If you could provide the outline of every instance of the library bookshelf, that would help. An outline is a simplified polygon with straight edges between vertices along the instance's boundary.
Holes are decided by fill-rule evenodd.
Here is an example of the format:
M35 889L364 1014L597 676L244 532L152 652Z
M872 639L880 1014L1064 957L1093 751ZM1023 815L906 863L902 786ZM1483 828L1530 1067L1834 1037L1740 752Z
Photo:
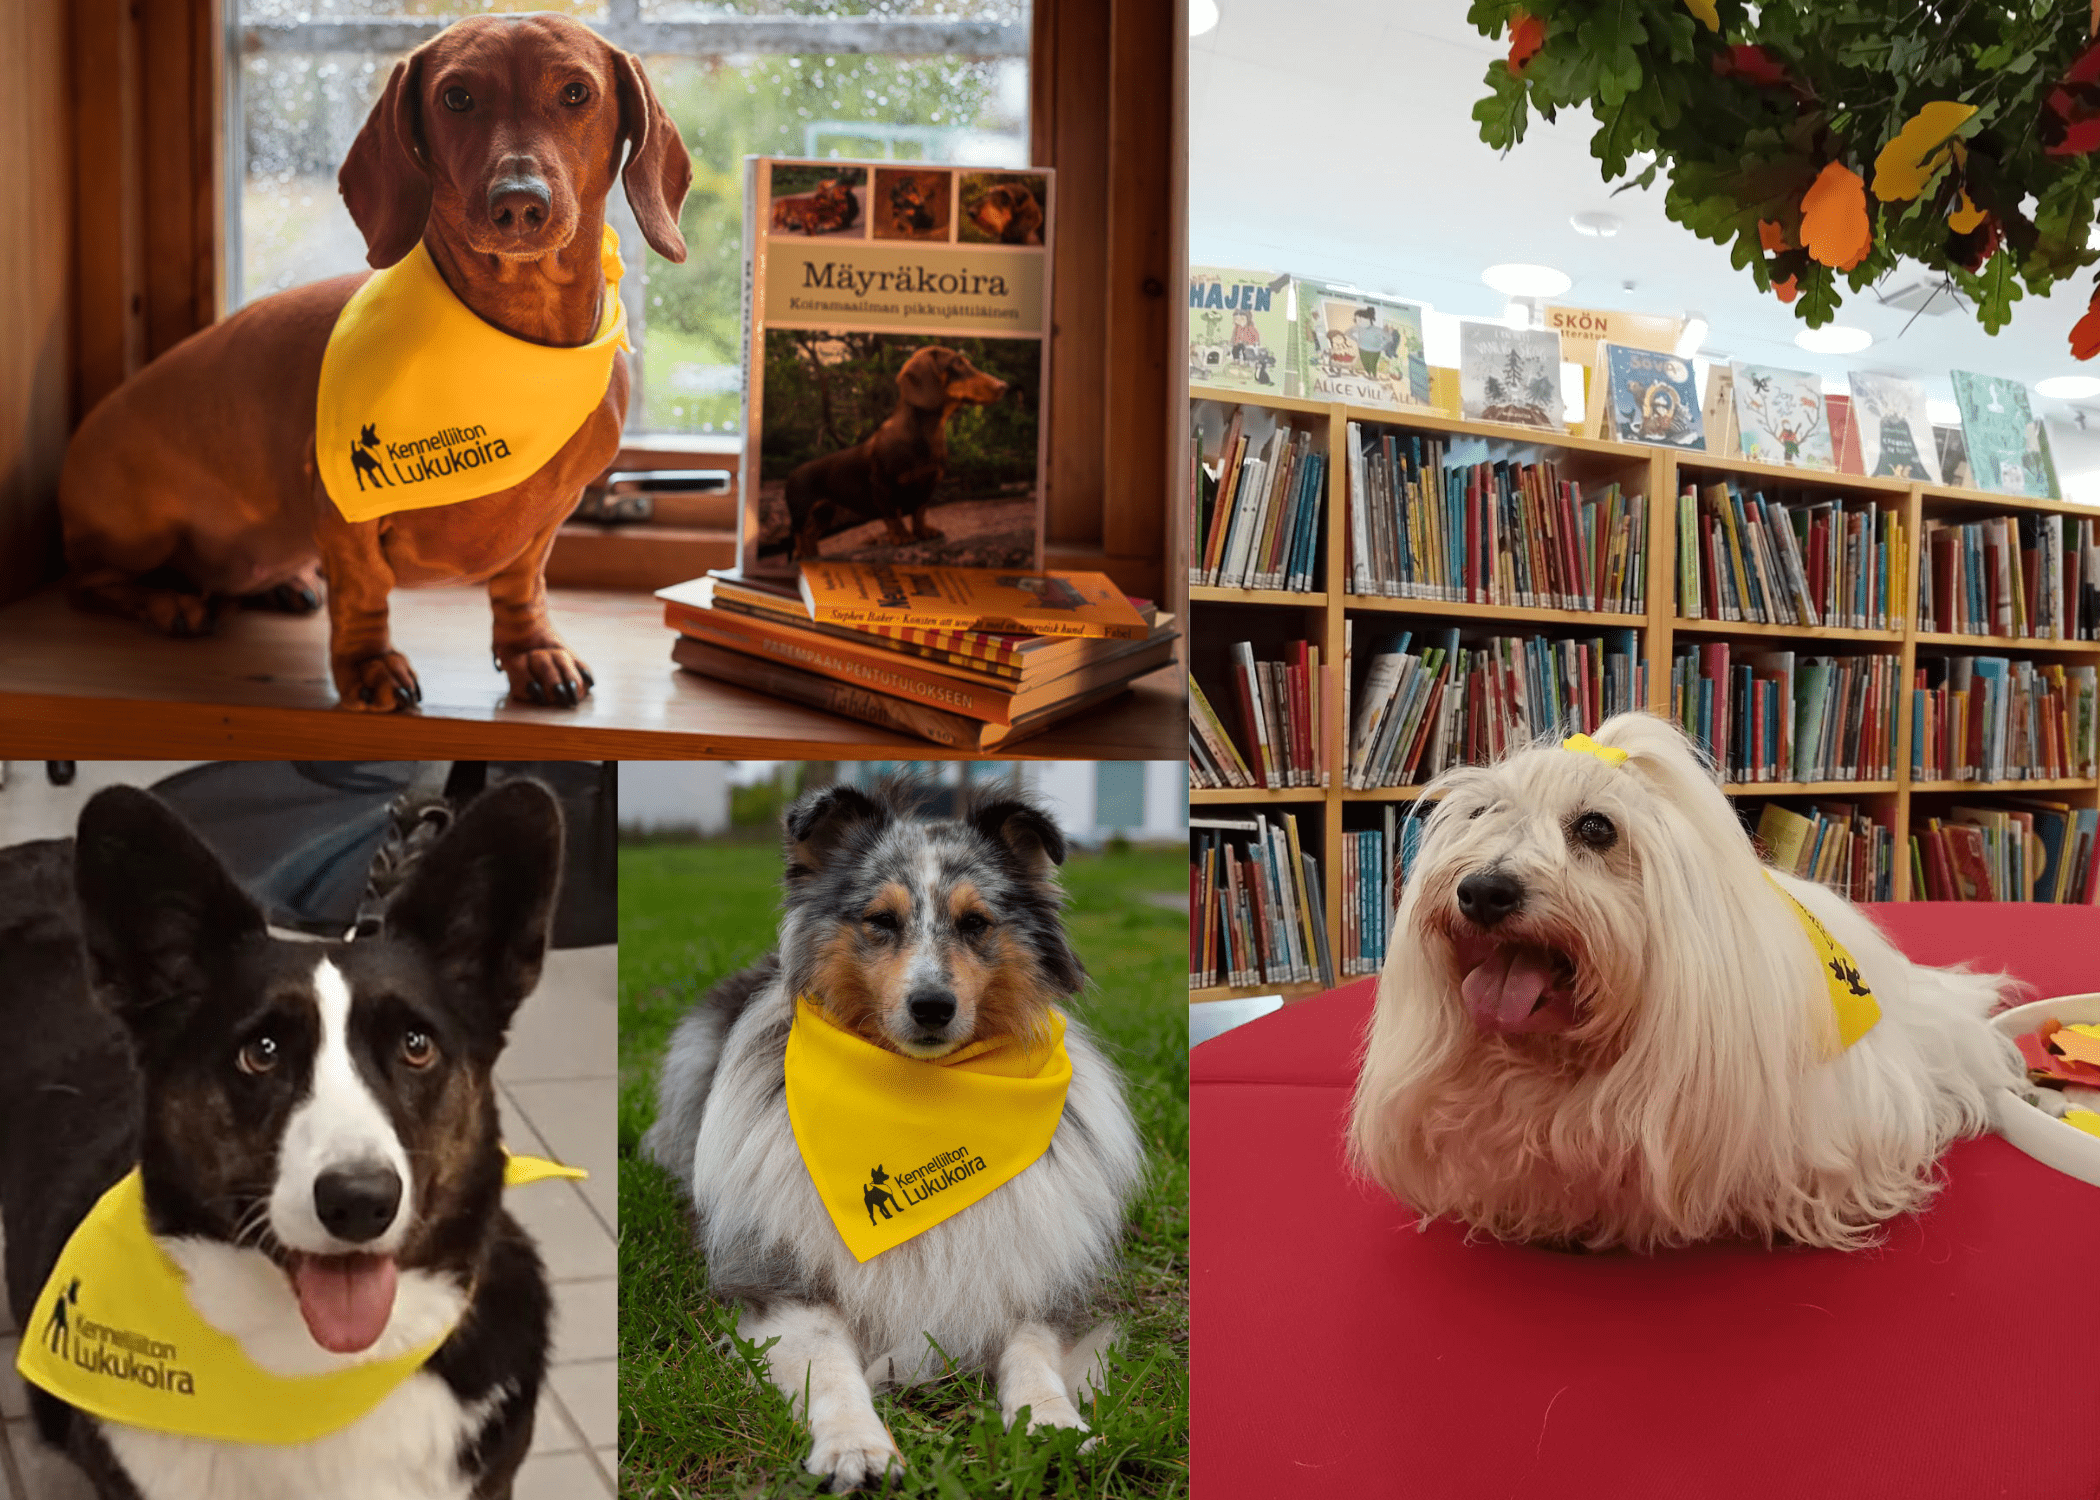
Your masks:
M1296 813L1302 839L1323 854L1323 913L1331 949L1340 963L1342 900L1337 858L1344 832L1373 827L1366 805L1420 800L1421 786L1348 789L1342 776L1348 748L1340 685L1348 620L1413 615L1428 625L1583 635L1609 630L1635 629L1647 668L1647 707L1668 714L1673 654L1682 643L1717 639L1813 652L1895 654L1900 662L1892 780L1730 783L1725 790L1754 822L1753 806L1774 799L1842 799L1868 809L1893 831L1894 899L1911 900L1908 843L1913 817L1935 817L1959 800L2042 794L2077 811L2100 806L2100 779L2085 777L1994 782L1912 779L1910 693L1917 661L1935 654L1989 653L2042 661L2100 662L2100 642L1921 632L1915 602L1924 524L2031 512L2100 517L2095 507L1896 480L1767 465L1731 457L1452 418L1433 411L1400 412L1198 386L1191 388L1191 430L1203 438L1207 463L1234 408L1246 408L1245 423L1303 428L1328 460L1314 592L1189 586L1188 636L1192 676L1220 702L1224 655L1230 642L1306 640L1333 666L1323 728L1325 786L1274 789L1190 788L1191 813L1272 810ZM1624 614L1362 596L1345 593L1349 479L1346 449L1351 422L1365 427L1473 442L1467 459L1553 460L1563 475L1588 487L1614 482L1645 501L1647 526L1641 614ZM1683 485L1730 481L1788 496L1871 502L1901 517L1908 554L1902 619L1889 629L1794 626L1679 618L1676 580L1678 495ZM1191 990L1191 1001L1277 993L1299 999L1322 986L1271 984Z

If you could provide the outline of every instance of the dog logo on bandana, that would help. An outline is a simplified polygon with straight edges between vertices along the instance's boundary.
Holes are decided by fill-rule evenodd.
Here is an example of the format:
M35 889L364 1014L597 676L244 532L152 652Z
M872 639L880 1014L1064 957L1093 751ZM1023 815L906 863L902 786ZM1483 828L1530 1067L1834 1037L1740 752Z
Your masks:
M351 444L350 458L360 492L365 488L366 474L371 474L375 488L391 483L381 466L370 450L375 450L381 445L376 433L376 424L364 424L358 439Z
M65 1293L54 1301L45 1333L45 1342L54 1353L65 1355L70 1345L69 1308L77 1306L81 1283L77 1276L71 1282Z
M870 1172L870 1183L864 1190L864 1203L868 1210L871 1225L876 1222L876 1212L879 1206L883 1219L893 1218L893 1212L903 1211L895 1199L882 1185L890 1177L878 1163Z

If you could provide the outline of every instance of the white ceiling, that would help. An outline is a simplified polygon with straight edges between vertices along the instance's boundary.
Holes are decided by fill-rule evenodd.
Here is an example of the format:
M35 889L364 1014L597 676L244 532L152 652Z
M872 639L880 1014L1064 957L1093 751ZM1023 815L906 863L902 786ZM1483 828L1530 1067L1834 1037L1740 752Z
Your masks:
M1594 124L1586 112L1565 113L1551 126L1533 115L1526 139L1503 158L1482 142L1470 113L1488 65L1507 51L1466 24L1464 0L1219 0L1220 24L1191 42L1190 241L1192 262L1338 279L1468 317L1499 317L1505 300L1480 282L1481 270L1500 261L1533 261L1556 267L1574 279L1560 303L1676 314L1701 310L1712 324L1703 354L1816 372L1841 381L1848 367L1888 372L1918 381L1935 402L1952 402L1947 370L1961 368L2034 382L2056 374L2100 372L2071 360L2066 339L2092 290L2082 275L2044 301L2025 299L2000 335L1988 337L1967 310L1920 317L1878 304L1870 291L1848 296L1837 321L1872 333L1874 346L1852 356L1814 356L1791 342L1805 324L1729 262L1729 253L1665 218L1661 185L1612 197L1587 146ZM1623 222L1613 239L1584 238L1568 222L1585 211L1609 212ZM2070 404L2036 399L2046 413L2069 418ZM1923 278L1914 266L1889 285Z

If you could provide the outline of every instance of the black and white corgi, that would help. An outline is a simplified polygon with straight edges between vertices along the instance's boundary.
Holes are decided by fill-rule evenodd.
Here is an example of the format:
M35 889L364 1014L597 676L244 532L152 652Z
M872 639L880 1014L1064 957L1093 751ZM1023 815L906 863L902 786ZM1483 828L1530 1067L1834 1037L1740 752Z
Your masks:
M527 1451L548 1350L549 1292L535 1246L502 1207L505 1166L492 1073L515 1008L537 985L561 866L562 823L554 796L522 780L484 792L418 860L371 933L349 943L283 940L200 840L151 794L124 787L99 793L82 811L77 838L0 850L0 1204L8 1301L22 1328L75 1229L107 1190L138 1168L151 1238L186 1278L190 1307L272 1377L313 1375L396 1358L442 1337L431 1356L360 1417L322 1437L293 1444L205 1439L104 1419L32 1387L38 1432L79 1462L104 1500L503 1500Z
M1087 1327L1089 1303L1119 1250L1126 1206L1144 1174L1144 1155L1114 1065L1075 1018L1064 1023L1071 1077L1049 1147L1016 1175L952 1216L865 1260L848 1248L798 1149L785 1073L799 996L821 1005L833 1024L887 1053L934 1063L967 1047L1033 1033L1086 979L1065 934L1056 869L1067 856L1063 834L1037 806L998 789L949 820L917 816L909 788L831 788L805 795L787 813L785 911L776 955L718 985L678 1026L661 1070L658 1114L642 1150L690 1189L713 1291L741 1303L740 1334L770 1347L768 1373L813 1429L808 1467L839 1491L882 1478L899 1456L872 1403L872 1389L935 1378L950 1361L993 1374L1007 1422L1026 1406L1032 1425L1084 1427L1079 1410L1114 1326ZM911 1194L870 1188L870 1224Z

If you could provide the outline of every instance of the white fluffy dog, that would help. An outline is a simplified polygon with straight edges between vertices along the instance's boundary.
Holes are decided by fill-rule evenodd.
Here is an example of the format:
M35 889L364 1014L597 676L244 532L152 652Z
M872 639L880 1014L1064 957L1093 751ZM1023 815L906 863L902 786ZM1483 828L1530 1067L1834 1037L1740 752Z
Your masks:
M2025 1088L2019 1055L1985 1020L2008 980L1911 964L1852 906L1825 888L1765 870L1702 757L1673 725L1645 714L1612 717L1593 739L1519 750L1496 766L1449 772L1398 913L1354 1102L1350 1152L1356 1165L1428 1220L1447 1215L1501 1239L1644 1250L1738 1236L1848 1249L1869 1241L1878 1222L1922 1206L1936 1188L1932 1164L1948 1144L1989 1126L1995 1090ZM1880 1018L1844 1046L1837 991L1871 991ZM1819 951L1801 906L1826 928L1838 955Z

